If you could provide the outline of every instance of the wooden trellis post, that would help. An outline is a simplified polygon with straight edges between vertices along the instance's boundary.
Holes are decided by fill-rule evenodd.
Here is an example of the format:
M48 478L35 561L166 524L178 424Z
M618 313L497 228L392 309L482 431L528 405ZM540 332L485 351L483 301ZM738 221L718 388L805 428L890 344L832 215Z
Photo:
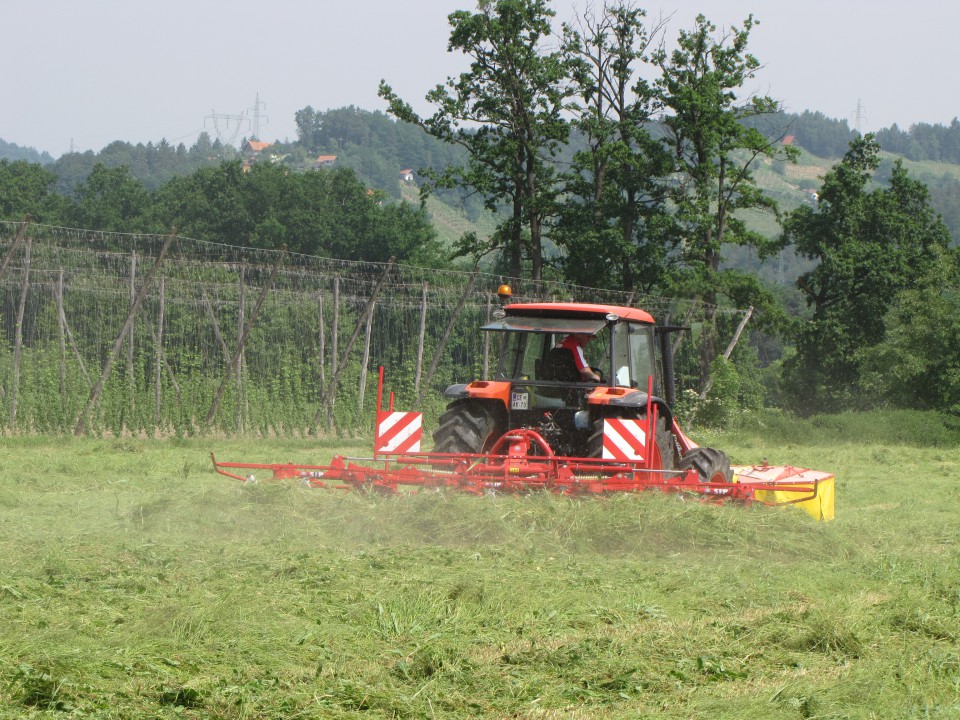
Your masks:
M270 275L263 287L252 312L249 320L245 325L238 341L238 346L234 355L227 364L224 377L214 397L206 418L206 424L210 425L215 417L227 385L231 378L232 370L236 367L250 332L258 317L264 301L272 285L286 252L285 245L279 253Z
M216 341L226 362L232 361L232 356L220 330L216 316L208 297L205 289L201 289L201 299L207 314Z
M113 363L120 351L128 333L132 330L133 324L140 305L144 297L152 284L154 277L165 257L177 233L173 232L166 239L156 260L144 280L132 304L125 322L112 348L104 365L100 378L92 390L86 406L78 418L75 430L75 435L82 435L89 420L90 413L101 395L103 387L111 372Z
M61 404L61 409L65 410L67 406L66 365L66 341L63 322L61 321L62 303L63 281L64 272L61 266L58 275L58 281L54 291L56 302L58 317L59 364L59 385Z
M140 318L149 332L156 348L158 356L169 381L175 392L178 404L181 396L181 389L171 368L166 359L166 355L163 349L162 343L162 339L154 328L151 322L146 318Z
M244 392L243 375L242 370L244 363L245 350L241 349L238 354L235 369L237 392L237 427L239 432L243 433L246 405L245 407L246 398ZM245 266L242 265L240 269L238 296L238 322L237 329L238 337L242 334L245 320Z
M132 327L127 339L127 368L130 414L131 419L135 418L135 401L136 389L134 371L134 359L135 349L134 342L135 334ZM132 304L136 295L136 277L137 255L135 251L131 254L131 261L129 287L129 301Z
M489 378L489 358L490 336L490 332L483 332L483 378ZM485 322L489 323L491 319L492 294L488 292L487 296Z
M446 328L438 346L435 351L424 382L424 386L418 394L416 404L418 407L421 405L426 388L429 384L438 366L450 335L458 317L469 296L472 292L479 271L475 268L458 304L454 310L449 320Z
M30 215L27 215L21 224L13 241L4 258L2 265L0 265L0 280L4 276L11 260L14 254L24 240L27 228L31 221Z
M427 311L427 302L428 284L425 280L422 285L421 306L418 346L415 375L414 388L415 393L419 392L422 373L422 366L425 342Z
M322 293L318 292L317 297L318 323L318 346L320 395L322 396L326 385L325 378L325 337L324 324L323 301Z
M367 316L363 357L361 368L360 384L358 396L358 417L362 417L370 352L372 323L376 304L372 302Z
M88 390L92 387L91 381L87 371L81 354L68 324L65 312L63 300L63 283L64 271L62 267L59 270L59 274L56 297L59 326L61 335L65 336L71 347L77 359L80 369Z
M161 384L162 372L162 368L164 361L162 346L164 327L165 301L165 278L160 278L159 295L158 325L155 341L155 425L159 428L162 412L162 388Z
M334 379L338 377L339 318L340 300L340 276L336 275L334 279L333 300L332 337L331 368L331 383L324 387L321 404L318 413L326 409L326 426L328 431L332 430L334 406L336 395L336 388ZM315 425L318 422L315 417Z
M10 428L14 432L16 428L17 405L20 374L20 363L23 340L23 322L26 301L29 285L31 239L27 237L24 253L22 279L16 319L12 374L11 389Z
M367 317L371 315L373 306L385 282L395 263L395 258L391 256L375 287L367 304L366 308L345 348L322 401L314 417L314 425L319 424L324 408L328 407L332 413L332 401L335 396L340 374L346 366L349 355L361 331L367 322Z

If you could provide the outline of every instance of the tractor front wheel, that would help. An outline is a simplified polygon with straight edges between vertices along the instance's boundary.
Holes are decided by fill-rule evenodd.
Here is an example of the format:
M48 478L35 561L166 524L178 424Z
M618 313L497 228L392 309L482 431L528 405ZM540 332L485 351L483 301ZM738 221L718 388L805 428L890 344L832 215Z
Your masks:
M492 402L467 399L452 402L441 416L437 430L433 433L434 451L440 453L482 453L488 450L505 430L502 415Z
M692 469L696 471L700 482L730 483L732 479L732 473L729 459L725 453L714 448L695 447L689 450L678 462L677 469L686 471Z

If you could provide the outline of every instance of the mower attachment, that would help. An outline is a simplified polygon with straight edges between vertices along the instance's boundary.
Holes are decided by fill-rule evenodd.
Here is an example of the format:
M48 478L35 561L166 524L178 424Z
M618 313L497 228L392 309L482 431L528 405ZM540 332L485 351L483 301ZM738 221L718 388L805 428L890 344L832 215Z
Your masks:
M247 483L256 481L253 471L270 471L273 479L298 479L305 487L347 490L361 489L395 494L406 489L450 489L479 495L527 493L536 490L568 495L597 495L655 489L698 496L715 501L758 502L767 505L796 505L818 520L833 520L834 476L828 473L783 466L733 467L730 472L707 472L703 477L695 467L663 468L661 453L656 444L657 409L648 402L644 420L613 419L604 423L601 458L557 456L550 444L535 428L523 427L509 430L482 453L421 452L422 413L394 411L392 392L387 410L383 410L383 372L380 368L373 457L353 458L336 454L328 465L309 465L289 463L262 464L219 461L210 453L216 472ZM674 421L674 433L682 450L688 452L697 446L681 432Z
M517 429L505 433L486 454L407 453L377 458L352 458L336 454L328 465L268 464L220 462L211 454L215 470L219 473L245 482L256 481L249 471L270 470L273 479L298 479L307 487L348 490L361 489L391 493L402 492L404 488L451 489L479 495L525 493L537 490L569 495L594 495L654 489L696 495L715 501L730 500L777 505L796 504L818 520L828 520L833 518L833 475L788 467L759 466L750 468L736 468L733 482L701 482L695 471L645 469L643 461L632 461L563 457L554 455L548 443L535 430Z

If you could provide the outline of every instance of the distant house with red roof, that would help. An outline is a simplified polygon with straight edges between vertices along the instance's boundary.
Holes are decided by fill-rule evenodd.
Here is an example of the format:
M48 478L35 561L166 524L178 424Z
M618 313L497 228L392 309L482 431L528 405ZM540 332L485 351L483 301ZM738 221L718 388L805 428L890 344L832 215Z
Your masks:
M405 182L414 182L414 172L411 168L400 170L400 179Z
M273 143L263 142L255 140L248 140L242 149L244 153L251 155L255 155L272 146Z
M317 169L325 167L329 167L333 165L337 159L337 155L320 155L315 159L314 166Z

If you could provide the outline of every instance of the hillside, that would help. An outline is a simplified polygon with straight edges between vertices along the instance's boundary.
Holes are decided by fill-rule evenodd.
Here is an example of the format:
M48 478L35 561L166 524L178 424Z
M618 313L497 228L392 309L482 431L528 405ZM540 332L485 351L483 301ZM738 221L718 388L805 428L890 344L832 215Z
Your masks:
M442 243L449 248L466 233L472 232L484 237L493 232L496 226L496 218L492 213L483 212L479 220L475 222L470 220L462 209L446 202L435 196L431 196L426 202L426 209ZM419 191L416 185L408 183L400 182L401 199L412 204L419 205L420 201Z

